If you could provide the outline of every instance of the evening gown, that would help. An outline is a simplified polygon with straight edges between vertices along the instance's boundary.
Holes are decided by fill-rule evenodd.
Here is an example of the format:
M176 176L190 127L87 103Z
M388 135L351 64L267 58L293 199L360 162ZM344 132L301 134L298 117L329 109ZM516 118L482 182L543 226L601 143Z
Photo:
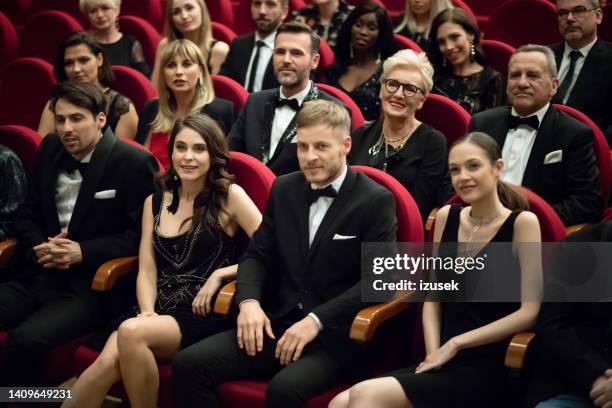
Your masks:
M157 269L157 297L154 311L160 315L170 315L177 321L182 335L181 348L184 348L206 337L231 328L226 318L213 314L205 316L192 313L192 303L199 290L204 284L206 280L215 270L234 264L235 260L236 243L234 238L227 235L220 225L205 226L201 224L182 234L175 236L163 236L157 231L161 212L166 210L163 206L163 190L158 190L153 194L152 205L154 219L153 236L154 253ZM134 316L140 311L136 307L128 313L115 320L104 333L109 336L123 320ZM93 343L97 349L99 344L96 338Z
M414 374L416 366L397 370L385 375L396 378L415 408L470 407L486 407L501 406L503 388L507 374L504 367L504 357L510 338L494 343L462 350L443 366L420 374ZM502 303L442 302L441 307L441 345L445 344L448 340L457 335L485 325L518 310L521 304L514 302ZM450 209L440 246L441 252L445 242L457 244L458 240L460 206L454 204ZM520 211L513 211L503 223L497 233L489 242L512 242L514 223ZM515 262L512 266L517 272L516 280L520 282L520 267L509 246L505 259L496 259L496 262ZM485 246L480 253L486 250Z

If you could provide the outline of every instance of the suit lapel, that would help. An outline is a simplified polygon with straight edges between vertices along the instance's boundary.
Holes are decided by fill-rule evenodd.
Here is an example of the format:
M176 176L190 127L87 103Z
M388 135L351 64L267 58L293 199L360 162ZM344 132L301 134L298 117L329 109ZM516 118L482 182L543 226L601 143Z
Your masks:
M305 179L303 185L299 192L300 196L298 198L298 226L299 244L301 260L305 260L307 258L309 250L309 208L307 200L306 191L309 185Z
M509 130L508 119L509 114L510 116L510 107L503 110L504 114L500 119L493 122L489 131L490 132L490 136L494 138L498 144L501 151L505 142L506 137Z
M597 79L600 74L598 72L598 62L601 61L600 54L603 52L600 39L598 39L590 51L585 60L580 72L567 101L567 105L576 107L578 105L576 99L581 94L580 90L589 89L594 85L593 81Z
M110 129L107 129L102 138L96 146L87 169L86 175L83 179L68 228L69 237L74 240L78 235L79 229L86 215L94 197L95 192L107 166L107 163L111 155L113 146L118 141Z
M263 125L261 133L261 139L262 137L261 146L262 148L260 160L262 160L268 167L272 155L269 153L270 148L271 138L272 125L274 118L275 112L275 108L274 99L278 98L279 92L278 89L276 92L272 92L265 102L263 112Z
M51 166L51 171L45 171L43 178L43 185L42 204L45 210L45 214L44 215L51 232L55 232L59 233L61 229L55 199L55 193L58 174L60 170L60 163L62 160L64 154L67 154L61 142L58 142L60 147L54 156L50 164Z
M304 270L307 271L310 262L317 250L323 238L329 235L328 231L333 223L337 218L341 211L349 201L356 177L354 172L348 167L345 179L336 198L333 200L332 204L326 213L314 237L304 264Z
M530 154L521 185L529 188L535 191L540 178L541 169L547 149L551 146L554 146L553 140L554 136L553 132L554 124L556 120L556 113L552 107L549 108L544 117L541 125L536 135L534 143Z
M244 55L243 53L244 59L241 61L239 61L240 65L240 76L242 79L242 84L246 84L247 79L246 76L250 59L255 43L255 34L251 34L248 39L247 45L244 49Z

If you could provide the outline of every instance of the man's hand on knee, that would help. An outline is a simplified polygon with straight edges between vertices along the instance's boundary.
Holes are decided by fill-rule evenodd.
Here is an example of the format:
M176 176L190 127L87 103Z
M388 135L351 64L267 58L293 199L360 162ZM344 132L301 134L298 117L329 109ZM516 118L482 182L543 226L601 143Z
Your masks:
M284 365L288 364L293 361L297 361L300 357L306 345L316 338L320 330L315 320L311 316L307 316L289 327L278 342L275 352L275 356L280 359L280 363Z
M253 356L258 352L262 351L264 342L263 334L264 330L271 339L275 339L272 329L270 321L260 306L259 301L245 301L240 306L240 312L237 321L237 338L239 347L242 349L246 348L247 355Z

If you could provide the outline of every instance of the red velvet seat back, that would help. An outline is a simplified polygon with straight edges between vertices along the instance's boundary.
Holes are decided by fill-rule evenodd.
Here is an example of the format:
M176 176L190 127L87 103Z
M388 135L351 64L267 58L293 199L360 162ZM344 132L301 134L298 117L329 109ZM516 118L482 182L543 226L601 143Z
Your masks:
M431 93L420 110L416 112L416 118L421 121L437 129L446 137L448 146L450 146L459 138L467 133L471 116L467 111L454 101L444 96Z
M145 60L151 70L153 69L157 47L161 39L161 36L157 29L147 21L139 17L133 16L121 15L119 18L120 29L123 33L131 35L139 41L142 47Z
M495 40L482 40L481 44L485 56L490 65L496 70L502 74L503 79L504 86L507 80L508 68L508 64L511 57L515 53L515 48L503 42Z
M157 93L149 79L145 77L142 73L130 67L118 65L113 65L112 68L115 78L115 82L114 89L130 99L133 102L137 112L141 113L145 103L149 100L157 97ZM127 135L116 135L119 137L123 137Z
M122 0L121 5L121 14L125 16L133 16L141 18L151 24L158 32L162 31L164 20L164 10L162 7L162 3L158 0Z
M16 30L12 23L6 15L0 12L0 69L13 60L16 56L18 45L18 39Z
M356 103L345 93L337 88L331 86L323 83L316 83L317 88L342 101L351 111L351 129L356 129L362 126L365 122L363 115Z
M234 105L234 110L237 116L250 94L242 87L242 85L231 78L220 75L211 75L215 96L232 101Z
M37 151L42 139L40 135L35 131L27 127L16 125L7 125L5 126L0 126L0 144L10 148L19 157L25 172L28 177L32 176L34 170Z

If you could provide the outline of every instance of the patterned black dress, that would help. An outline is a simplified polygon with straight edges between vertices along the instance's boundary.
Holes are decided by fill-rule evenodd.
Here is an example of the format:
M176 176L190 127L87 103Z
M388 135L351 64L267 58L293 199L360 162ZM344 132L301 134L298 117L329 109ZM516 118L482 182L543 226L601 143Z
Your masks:
M236 244L234 238L228 236L219 225L207 227L199 225L189 231L179 235L170 237L159 234L158 227L161 212L166 210L163 207L163 191L159 190L153 194L152 207L154 219L153 236L154 253L157 267L157 297L154 311L160 315L170 315L177 321L182 335L181 348L184 348L204 338L230 328L229 320L214 314L204 316L192 313L192 303L199 290L204 284L207 278L216 270L235 263ZM135 306L130 312L115 320L104 333L105 339L116 329L122 321L135 316L140 311ZM97 337L91 344L98 349L103 343Z

